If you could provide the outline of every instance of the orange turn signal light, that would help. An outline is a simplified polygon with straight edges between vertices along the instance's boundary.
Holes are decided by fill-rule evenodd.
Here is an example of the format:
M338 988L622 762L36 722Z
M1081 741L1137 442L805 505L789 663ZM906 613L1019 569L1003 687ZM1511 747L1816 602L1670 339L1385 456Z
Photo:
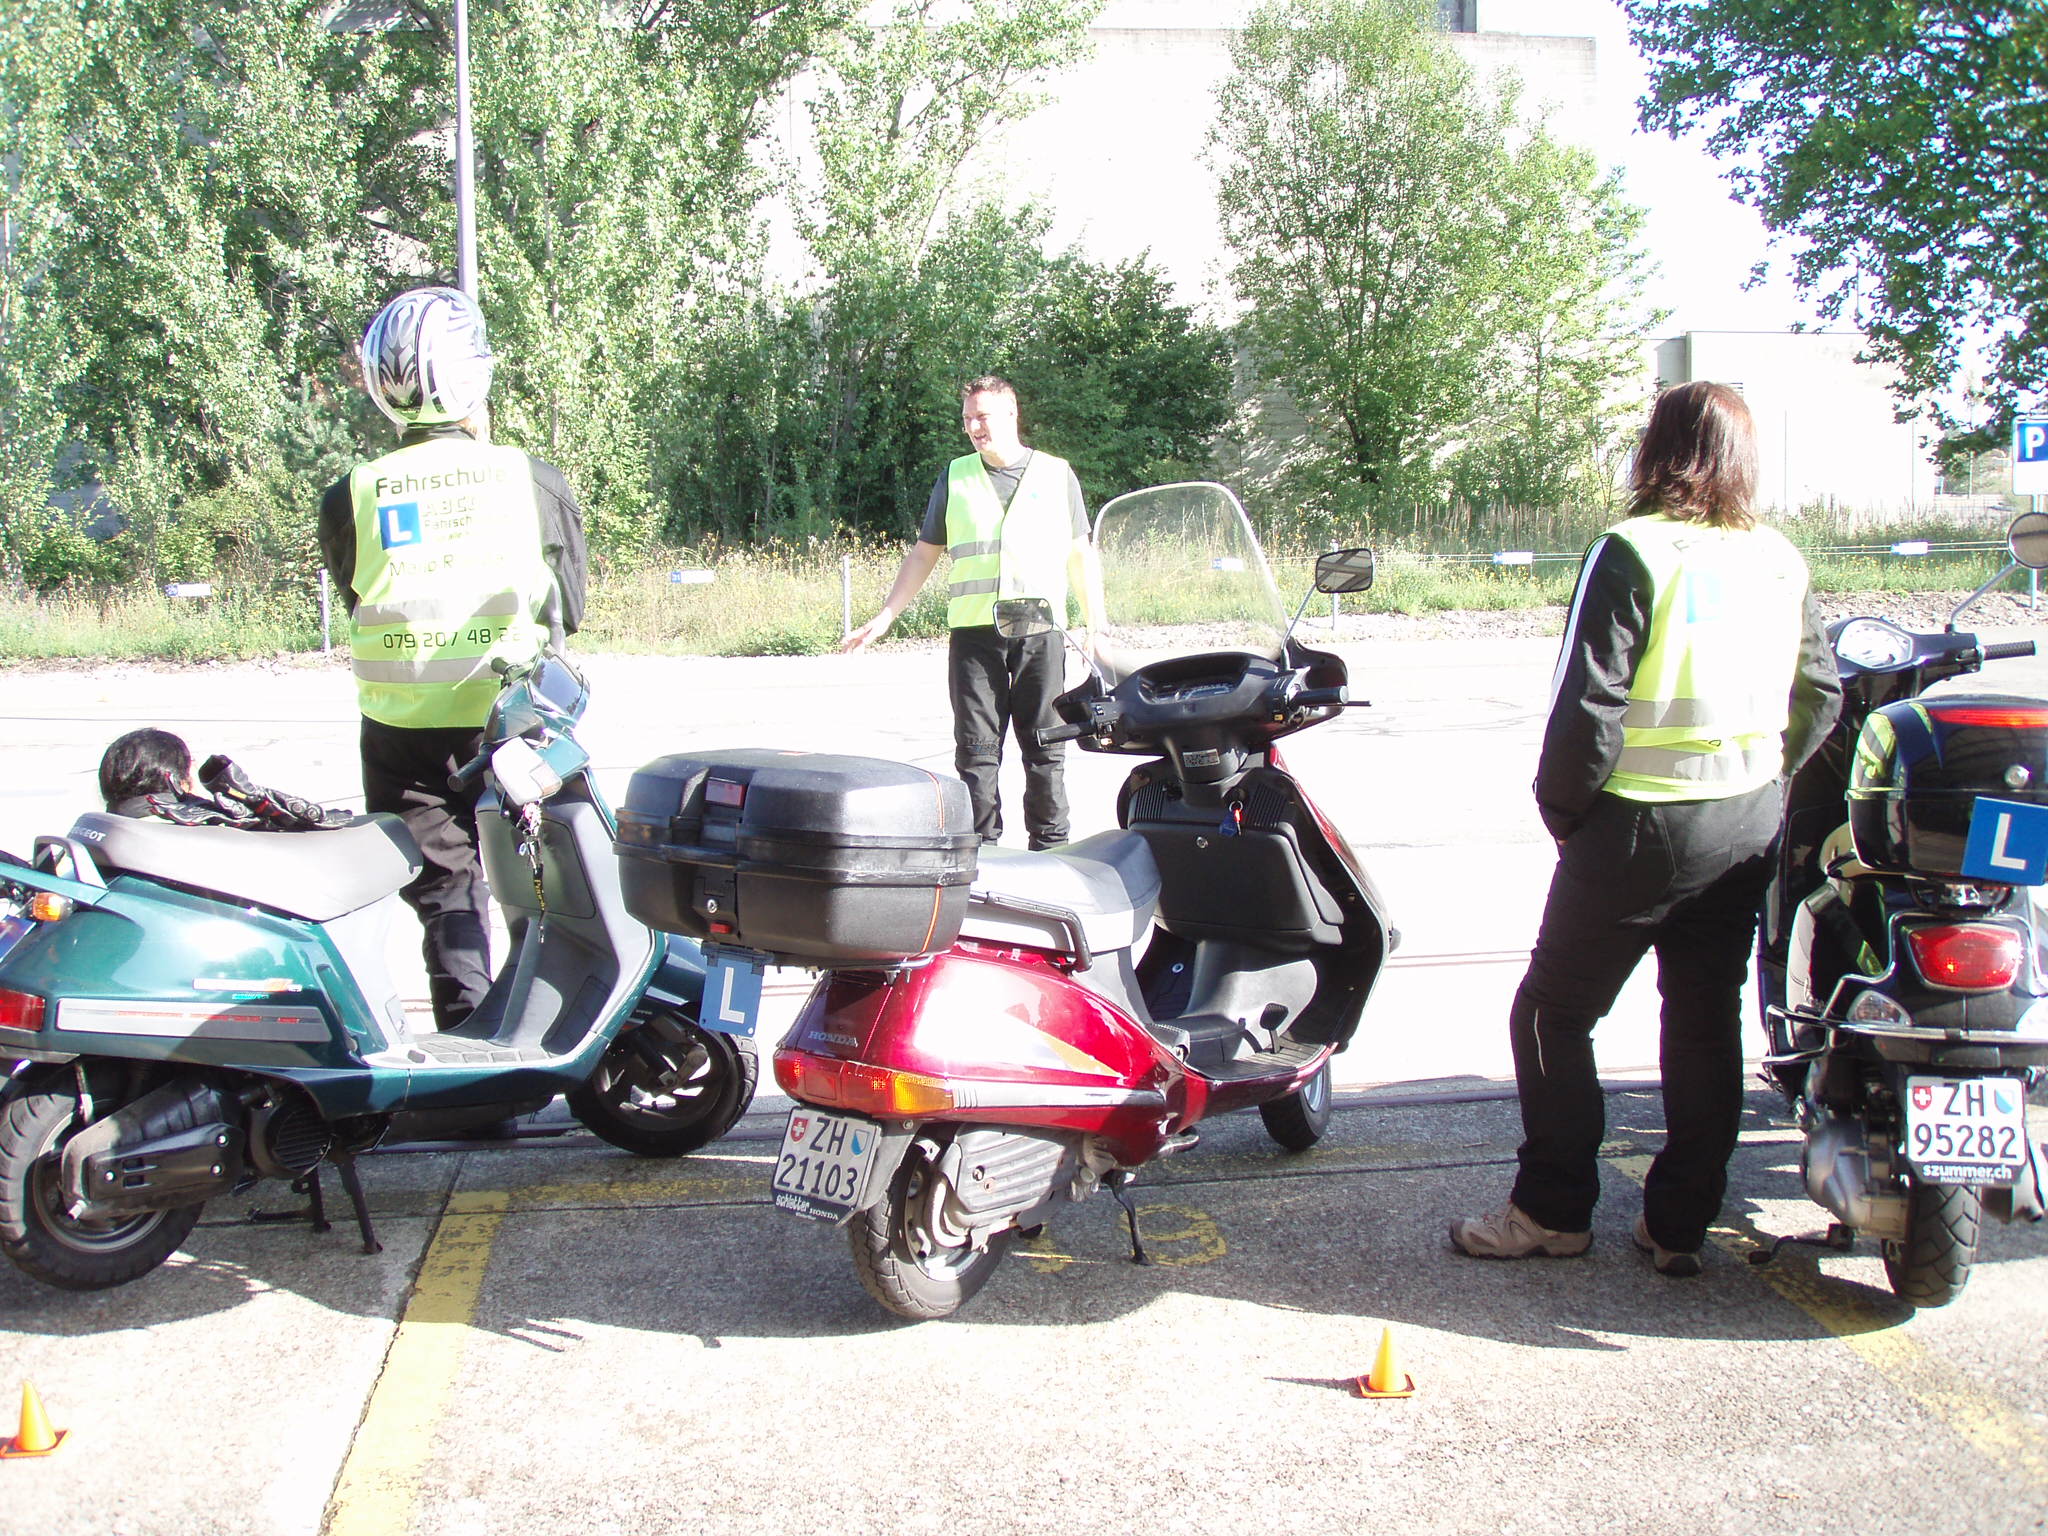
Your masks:
M29 917L36 922L55 922L69 917L75 908L75 903L69 898L51 892L35 891L29 895L26 910Z
M957 1097L947 1081L926 1075L817 1056L801 1050L778 1050L774 1062L777 1084L792 1097L815 1104L842 1108L877 1118L912 1118L948 1112L957 1107Z

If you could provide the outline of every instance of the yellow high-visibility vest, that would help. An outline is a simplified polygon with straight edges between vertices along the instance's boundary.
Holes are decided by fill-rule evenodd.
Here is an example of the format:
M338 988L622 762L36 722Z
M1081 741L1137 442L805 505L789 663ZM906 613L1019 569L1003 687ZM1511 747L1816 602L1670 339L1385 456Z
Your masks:
M1657 802L1725 799L1762 787L1782 773L1784 735L1797 667L1808 571L1796 549L1778 531L1761 525L1739 531L1652 514L1629 519L1607 531L1636 551L1651 579L1650 637L1628 692L1622 750L1604 789L1628 799Z
M951 562L947 623L954 628L988 625L994 622L994 605L998 599L1044 598L1062 624L1067 617L1068 561L1074 542L1068 490L1070 471L1066 460L1035 450L1005 510L978 452L953 460L949 468L946 534Z
M449 437L414 444L353 470L350 480L356 548L351 646L361 712L394 727L480 727L499 689L491 659L525 662L538 655L549 635L537 620L554 582L544 557L532 472L522 450Z

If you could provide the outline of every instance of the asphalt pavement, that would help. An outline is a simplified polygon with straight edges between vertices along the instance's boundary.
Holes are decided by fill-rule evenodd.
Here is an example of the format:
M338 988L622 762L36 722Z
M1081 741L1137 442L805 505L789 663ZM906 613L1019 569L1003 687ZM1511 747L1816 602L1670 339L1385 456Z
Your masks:
M771 1094L726 1140L673 1164L631 1159L545 1112L505 1144L383 1150L362 1164L383 1252L364 1255L351 1225L252 1224L249 1211L291 1205L281 1185L213 1203L184 1251L153 1276L113 1292L68 1296L0 1272L0 1439L9 1432L17 1377L32 1382L65 1441L45 1459L0 1461L0 1533L758 1532L765 1529L1187 1532L2000 1532L2048 1530L2048 1227L1989 1227L1972 1285L1951 1308L1915 1313L1891 1301L1877 1254L1790 1246L1763 1267L1746 1260L1769 1237L1819 1234L1827 1218L1800 1191L1797 1140L1774 1097L1752 1094L1726 1212L1699 1280L1660 1278L1627 1241L1659 1130L1653 985L1639 976L1598 1038L1613 1093L1594 1251L1583 1260L1488 1264L1451 1253L1444 1223L1504 1198L1518 1133L1501 1020L1533 931L1551 855L1526 801L1553 642L1427 640L1351 647L1354 694L1375 703L1291 744L1289 759L1377 874L1405 940L1342 1067L1332 1132L1309 1154L1281 1154L1249 1113L1209 1124L1200 1145L1147 1169L1134 1189L1152 1265L1132 1264L1120 1209L1106 1197L1064 1213L953 1320L911 1326L882 1314L855 1282L843 1234L772 1210L765 1183L782 1116ZM356 785L347 675L332 667L8 673L0 681L0 847L17 848L91 804L90 771L105 740L136 723L163 723L281 787L344 804ZM945 764L939 658L900 653L776 663L596 657L586 734L607 789L659 753L707 746L804 745ZM1075 757L1076 831L1103 824L1121 764ZM1389 1336L1415 1395L1374 1402L1354 1391ZM2031 662L2000 674L2007 688L2044 688ZM783 1018L805 982L790 973L773 990Z

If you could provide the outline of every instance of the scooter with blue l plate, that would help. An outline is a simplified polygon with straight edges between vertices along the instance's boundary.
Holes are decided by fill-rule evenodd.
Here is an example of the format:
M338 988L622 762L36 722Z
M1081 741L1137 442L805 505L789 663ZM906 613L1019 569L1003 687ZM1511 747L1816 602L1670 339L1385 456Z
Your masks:
M1860 1235L1879 1240L1890 1287L1903 1302L1926 1308L1950 1303L1969 1283L1985 1218L2041 1220L2047 1156L2028 1120L2028 1091L2048 1077L2048 972L2040 896L2048 877L2048 700L1935 689L1935 685L2035 651L2034 641L1988 644L1955 626L1964 611L2018 566L2048 567L2048 515L2026 514L2008 533L2014 562L1956 609L1942 633L1916 634L1875 616L1846 619L1828 629L1843 687L1843 711L1829 736L1788 785L1778 867L1759 930L1758 987L1770 1049L1764 1071L1790 1102L1803 1136L1802 1175L1809 1196L1836 1217L1821 1245L1845 1249Z
M376 1246L354 1159L382 1141L440 1137L532 1110L563 1093L579 1122L611 1144L643 1156L681 1156L725 1134L751 1102L756 1079L752 1011L728 985L705 1018L706 962L694 941L653 932L625 910L612 843L617 827L574 732L589 695L567 662L550 657L505 669L479 757L456 778L485 777L477 819L483 863L511 935L510 953L476 1012L452 1030L414 1032L385 962L391 923L411 921L398 895L420 867L416 846L397 816L369 814L328 830L276 833L85 814L65 836L37 838L32 860L0 855L0 1247L23 1272L54 1286L85 1291L126 1283L156 1268L185 1240L206 1201L275 1178L308 1195L315 1228L325 1229L318 1170L332 1164L351 1198L367 1252Z

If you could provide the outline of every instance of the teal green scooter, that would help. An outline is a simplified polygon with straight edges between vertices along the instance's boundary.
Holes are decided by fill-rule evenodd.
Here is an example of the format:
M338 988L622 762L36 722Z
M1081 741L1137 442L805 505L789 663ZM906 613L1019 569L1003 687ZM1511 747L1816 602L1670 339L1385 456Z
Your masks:
M326 830L276 833L85 814L64 837L38 837L31 860L0 854L0 1175L0 1251L34 1279L74 1291L113 1287L151 1272L184 1242L206 1201L276 1178L308 1196L315 1229L325 1230L319 1170L331 1164L351 1200L367 1253L378 1248L354 1160L379 1142L443 1137L537 1108L562 1093L580 1123L614 1146L645 1156L681 1156L725 1134L750 1104L757 1075L751 1032L759 978L712 972L695 942L654 932L625 911L612 844L616 827L573 729L588 699L582 678L553 656L505 671L480 756L456 777L485 776L478 821L485 872L507 920L512 950L476 1013L449 1032L415 1031L386 966L391 923L412 921L397 895L420 867L416 847L398 817L372 814Z

